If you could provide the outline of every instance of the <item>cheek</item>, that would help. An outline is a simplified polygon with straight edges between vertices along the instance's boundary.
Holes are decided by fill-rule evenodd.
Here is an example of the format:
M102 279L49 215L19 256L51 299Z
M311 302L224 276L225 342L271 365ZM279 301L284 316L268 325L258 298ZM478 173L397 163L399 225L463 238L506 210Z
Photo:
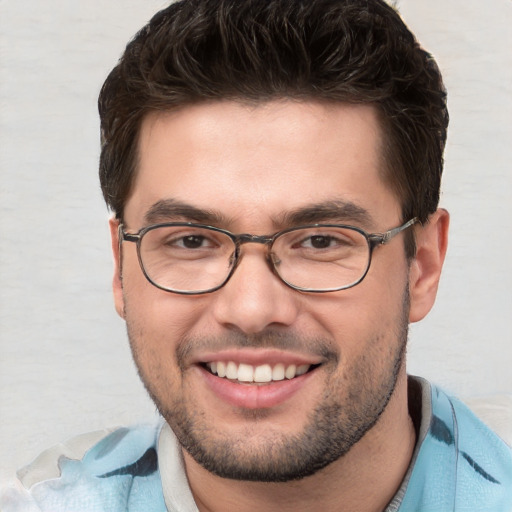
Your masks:
M315 321L321 324L335 342L343 358L351 358L368 349L371 343L373 350L377 350L385 358L389 350L393 350L399 341L404 325L404 316L407 312L407 274L404 272L399 274L395 273L393 280L385 275L368 275L362 283L351 289L331 294L320 295L312 298L310 311L315 311Z
M139 289L135 292L125 286L124 290L125 302L125 317L128 327L132 332L137 343L145 345L174 351L184 337L188 335L195 324L200 313L191 301L184 300L179 296L174 297L153 287L155 290Z
M126 321L133 328L134 332L138 332L145 342L155 344L173 344L184 336L194 324L201 309L200 305L201 301L196 298L167 292L159 289L152 285L145 277L139 265L135 250L123 256L122 282Z

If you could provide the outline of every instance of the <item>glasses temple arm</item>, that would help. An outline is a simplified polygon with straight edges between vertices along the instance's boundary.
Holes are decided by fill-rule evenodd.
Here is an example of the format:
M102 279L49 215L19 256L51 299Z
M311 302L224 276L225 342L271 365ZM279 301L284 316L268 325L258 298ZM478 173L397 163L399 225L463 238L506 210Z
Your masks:
M388 243L391 239L401 232L418 222L418 218L415 217L404 224L398 227L392 229L384 233L380 234L373 234L369 237L371 242L375 244L384 244Z

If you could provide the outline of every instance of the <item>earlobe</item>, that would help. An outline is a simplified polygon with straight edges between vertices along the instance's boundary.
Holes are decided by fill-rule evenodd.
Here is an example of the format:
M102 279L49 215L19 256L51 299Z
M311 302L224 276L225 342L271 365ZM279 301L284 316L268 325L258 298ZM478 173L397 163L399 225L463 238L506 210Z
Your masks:
M439 209L431 215L427 223L416 230L416 255L411 264L409 279L410 305L409 322L416 322L424 318L431 309L435 301L441 272L447 249L449 221L449 213L443 209Z
M119 220L112 217L109 221L109 225L111 236L111 241L114 264L114 272L112 286L113 284L113 293L116 311L123 320L125 318L124 309L124 301L122 285L122 269L121 252L119 236Z

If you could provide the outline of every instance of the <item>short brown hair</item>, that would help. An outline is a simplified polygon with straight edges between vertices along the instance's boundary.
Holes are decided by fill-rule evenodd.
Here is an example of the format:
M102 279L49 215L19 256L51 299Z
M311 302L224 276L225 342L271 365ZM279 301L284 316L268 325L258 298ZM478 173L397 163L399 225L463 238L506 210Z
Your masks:
M430 54L423 50L394 9L380 0L182 0L157 13L127 46L123 55L104 83L98 102L101 121L100 181L105 201L120 219L136 173L138 137L142 121L149 112L170 110L189 104L220 99L263 101L281 98L374 104L379 111L384 139L385 179L401 202L403 221L417 216L422 223L437 209L448 120L446 94L438 67ZM408 244L408 256L414 254L414 247Z

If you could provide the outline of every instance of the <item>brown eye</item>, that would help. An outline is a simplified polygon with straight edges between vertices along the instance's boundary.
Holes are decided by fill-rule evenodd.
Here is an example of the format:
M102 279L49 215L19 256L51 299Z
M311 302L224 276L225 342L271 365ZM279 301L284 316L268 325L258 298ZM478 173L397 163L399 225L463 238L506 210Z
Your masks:
M331 246L332 241L332 237L328 236L313 236L311 237L310 238L310 244L312 248L319 249L327 248L327 247Z
M182 238L182 244L185 248L190 249L194 249L202 247L206 237L194 235L190 235Z

